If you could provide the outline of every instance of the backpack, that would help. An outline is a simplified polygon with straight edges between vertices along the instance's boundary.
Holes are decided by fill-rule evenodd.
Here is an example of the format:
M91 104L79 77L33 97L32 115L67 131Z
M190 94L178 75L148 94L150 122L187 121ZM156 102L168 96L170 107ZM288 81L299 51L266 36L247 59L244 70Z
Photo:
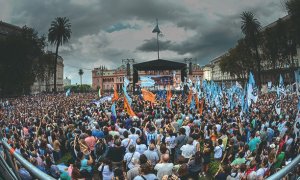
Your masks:
M96 158L97 161L99 161L99 160L105 153L107 149L107 145L105 144L101 141L100 141L98 142L97 142L94 148L94 154Z

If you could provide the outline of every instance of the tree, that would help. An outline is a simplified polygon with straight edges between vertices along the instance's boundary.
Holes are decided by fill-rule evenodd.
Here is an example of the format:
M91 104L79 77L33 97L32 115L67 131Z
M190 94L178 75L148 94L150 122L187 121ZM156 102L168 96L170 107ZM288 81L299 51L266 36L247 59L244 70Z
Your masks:
M234 48L229 50L228 54L222 57L219 65L222 72L224 73L228 73L232 76L236 76L238 80L245 81L250 70L251 69L253 69L254 65L254 58L253 54L247 47L244 39L238 41L238 44Z
M78 73L80 77L80 83L82 87L82 76L84 73L82 69L81 70L80 68Z
M17 32L9 35L4 38L0 39L0 84L1 94L7 96L26 94L29 94L31 89L30 89L34 82L38 73L35 67L35 63L38 58L42 56L45 42L43 37L39 37L37 32L33 29L25 26Z
M258 47L259 37L259 33L261 26L259 21L255 18L253 13L251 12L243 12L241 15L241 19L242 19L241 23L242 23L241 29L245 36L245 39L247 43L249 49L255 51L256 59L256 66L257 70L256 75L257 82L259 87L261 86L261 60L259 54Z
M55 57L54 66L54 92L56 92L57 91L56 86L56 77L58 52L59 46L64 44L64 43L68 42L71 36L71 23L70 23L68 18L64 17L58 17L53 21L51 22L51 26L49 29L48 36L48 40L51 44L56 45Z

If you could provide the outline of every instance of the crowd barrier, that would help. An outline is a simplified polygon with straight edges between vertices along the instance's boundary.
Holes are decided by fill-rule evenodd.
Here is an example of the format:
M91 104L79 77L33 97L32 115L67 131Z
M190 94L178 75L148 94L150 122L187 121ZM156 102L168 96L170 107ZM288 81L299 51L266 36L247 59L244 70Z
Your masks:
M300 155L299 155L288 164L284 167L274 174L267 178L267 180L279 180L283 178L288 179L300 179L299 175L298 177L297 168L299 167L300 159Z
M3 147L4 154L2 155L0 155L3 160L4 158L3 156L5 155L5 159L6 163L9 167L6 167L10 174L13 180L21 180L21 177L20 177L15 164L14 162L17 161L19 162L21 166L25 168L31 175L33 177L41 180L44 179L51 180L55 180L54 178L43 172L37 168L29 162L19 154L15 152L13 148L4 140L1 137L1 143Z

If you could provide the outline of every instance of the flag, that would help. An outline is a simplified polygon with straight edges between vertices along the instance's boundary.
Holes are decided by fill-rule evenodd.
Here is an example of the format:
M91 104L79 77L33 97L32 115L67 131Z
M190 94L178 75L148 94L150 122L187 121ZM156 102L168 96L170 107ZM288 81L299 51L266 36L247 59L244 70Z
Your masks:
M300 113L299 112L300 112L299 110L297 114L296 117L294 124L294 133L296 137L297 140L298 135L299 137L300 127Z
M99 88L98 92L98 96L100 99L102 95L101 94L101 88Z
M116 111L115 107L116 109L115 105L116 107L116 103L114 102L111 107L111 112L113 117L116 118L117 116Z
M155 81L152 79L150 78L152 77L140 77L141 83L141 87L151 87L155 85Z
M195 103L194 96L192 96L192 100L190 104L190 109L195 109Z
M187 104L190 105L190 102L191 104L193 93L192 95L192 90L190 90L189 93L187 101Z
M279 97L278 97L275 104L275 108L277 115L280 115L281 107L281 103L280 105L281 101Z
M151 103L155 103L155 99L156 95L149 91L145 89L140 90L142 91L143 97L145 101L150 101Z
M118 94L116 89L114 87L114 94L112 100L112 102L117 101L119 98Z
M199 114L202 115L203 113L203 111L204 99L201 99L200 103Z
M199 96L198 98L198 93L196 93L195 96L196 107L199 111L199 98L198 100Z
M127 89L127 87L130 83L130 82L127 77L124 77L124 87L126 87Z
M158 26L158 19L156 19L157 24L156 25L152 32L152 33L156 33L160 34L161 32Z
M66 97L70 96L71 94L71 88L69 88L66 92Z
M167 98L166 99L167 103L167 107L170 108L171 107L171 103L172 93L170 88L169 86L169 90L167 92Z
M295 75L296 87L297 94L299 97L300 93L300 69L296 70L294 73Z
M286 91L284 86L284 82L281 74L280 77L279 81L279 85L278 89L279 87L279 92L284 95L286 95Z
M124 97L124 108L131 117L136 116L129 103L126 97Z
M241 88L239 89L243 89L241 85L237 80L236 83L236 87Z
M272 82L271 81L267 83L268 91L269 92L271 92L272 86Z
M132 100L130 96L129 96L127 92L127 89L124 85L123 87L123 91L124 95L126 98L129 104L130 106L132 102Z

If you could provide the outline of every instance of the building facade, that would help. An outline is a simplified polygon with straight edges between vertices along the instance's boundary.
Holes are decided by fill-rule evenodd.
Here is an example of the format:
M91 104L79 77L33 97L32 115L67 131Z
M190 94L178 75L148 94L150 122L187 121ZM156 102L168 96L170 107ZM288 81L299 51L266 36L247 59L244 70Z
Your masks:
M43 92L52 92L54 88L54 77L52 73L50 76L51 77L47 77L42 81L36 80L32 86L31 89L31 93L33 94L37 94ZM63 58L60 56L59 55L57 60L56 75L56 87L58 92L60 92L64 91L64 81L63 77L64 71L64 67ZM71 84L71 79L70 82ZM54 57L54 54L53 55Z
M63 80L64 88L66 86L70 86L71 84L71 79L67 79L69 78L67 77Z
M276 66L277 67L273 67L266 59L263 59L264 57L262 49L258 49L259 55L260 53L261 63L261 80L262 84L265 84L270 81L274 83L278 83L279 76L280 74L284 77L283 78L286 83L291 83L295 82L294 75L294 71L300 67L300 47L298 46L296 47L295 48L295 53L294 51L292 55L292 48L288 51L291 51L291 55L288 55L289 63L290 64L284 64L279 62ZM238 79L237 76L232 76L228 73L224 72L222 72L219 65L222 58L228 54L228 52L225 52L224 54L212 60L204 67L205 71L204 72L205 76L210 76L209 71L211 75L211 80L218 82L226 82L239 81L246 82L247 78L247 75L245 75L245 79ZM267 29L271 29L275 27L279 21L284 22L289 20L289 15L286 16L266 26L261 29L260 33L264 33ZM292 42L287 42L287 45L292 46Z
M127 77L130 81L131 84L132 82L132 70L130 76L127 76L127 70L125 65L123 65L116 69L107 69L106 67L102 66L98 68L94 68L92 72L92 87L95 91L96 90L100 88L104 91L112 91L115 87L118 91L122 90L122 88L124 81L124 77ZM166 70L162 71L139 71L139 76L166 76L172 78L173 82L173 88L176 88L180 86L181 80L181 71L179 70ZM194 83L197 79L197 78L202 79L203 77L203 71L201 67L197 65L193 64L192 67L192 73L187 75L189 76L186 78L190 78ZM156 89L164 89L168 86L169 82L166 81L159 85L154 88Z
M42 81L36 80L32 86L31 87L31 93L34 94L46 91L49 92L53 90L54 86L54 81L53 76L51 76ZM15 34L20 32L23 29L19 27L5 22L0 21L0 38L4 38L11 34ZM63 88L64 83L63 82L63 75L64 69L63 58L59 56L58 55L57 64L57 69L56 67L57 73L57 78L56 82L57 86L57 91L61 91L65 90ZM53 53L53 59L55 55Z

